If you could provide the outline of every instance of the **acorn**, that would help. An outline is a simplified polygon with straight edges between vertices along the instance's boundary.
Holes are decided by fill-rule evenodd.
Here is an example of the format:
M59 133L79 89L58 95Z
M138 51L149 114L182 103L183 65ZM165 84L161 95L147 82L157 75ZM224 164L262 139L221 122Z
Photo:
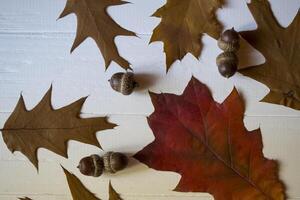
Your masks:
M219 55L216 60L218 68L219 71L221 75L227 78L231 77L232 76L236 73L237 69L238 61L238 57L232 52L224 52Z
M237 52L239 50L240 46L240 40L238 32L235 31L233 27L232 29L227 30L221 34L221 36L218 41L218 44L219 48L226 52Z
M104 165L103 160L100 156L96 155L90 155L92 156L82 158L79 163L78 167L77 167L83 175L89 176L98 177L102 175L104 169Z
M118 92L122 93L124 95L130 95L138 85L136 81L134 79L134 74L130 72L126 72L126 73L119 72L119 73L114 74L109 81L112 88L113 89Z
M108 152L103 156L103 160L104 166L105 171L112 173L115 173L126 168L128 164L128 160L127 156L121 153L113 152Z

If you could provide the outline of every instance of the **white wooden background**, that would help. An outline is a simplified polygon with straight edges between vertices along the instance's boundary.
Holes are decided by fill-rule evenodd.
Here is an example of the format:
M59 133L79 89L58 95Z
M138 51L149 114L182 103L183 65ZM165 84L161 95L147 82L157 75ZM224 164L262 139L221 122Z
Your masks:
M24 95L27 108L31 109L36 105L52 83L53 87L53 103L55 108L62 107L83 96L89 95L82 111L84 117L108 115L110 121L119 124L118 128L101 132L97 136L105 150L119 151L133 154L152 141L154 137L146 122L146 116L154 111L146 88L140 90L128 97L115 93L110 87L107 81L112 74L123 70L114 63L105 73L103 59L94 42L89 38L70 56L69 51L75 35L76 21L75 14L56 21L65 4L65 0L0 0L0 123L1 128L5 121L13 110L21 93ZM221 103L235 85L246 101L245 125L249 130L261 127L266 157L280 160L280 178L285 182L289 199L300 199L300 112L285 107L258 102L268 93L268 87L239 74L228 80L221 77L215 64L215 57L220 53L215 40L207 36L203 37L204 50L199 60L188 54L181 62L176 62L169 72L165 74L165 59L162 43L158 42L148 45L153 28L159 23L159 19L149 17L155 10L164 4L166 0L128 0L133 3L107 9L112 17L122 26L137 33L139 37L117 37L116 41L120 54L130 61L135 73L144 80L151 91L181 93L193 75L209 86L215 99ZM104 154L98 148L73 141L69 142L69 159L67 160L45 149L39 149L40 171L38 175L32 164L20 153L11 154L0 137L0 200L16 199L17 197L28 196L36 200L63 200L71 198L65 177L59 163L76 174L90 190L103 199L107 199L108 180L112 180L113 187L127 200L159 200L168 199L177 200L212 199L211 195L198 193L178 193L172 191L181 177L177 174L170 172L161 172L150 169L134 160L130 161L130 167L117 175L105 175L97 179L81 176L75 167L81 157L95 153ZM228 28L233 26L238 30L256 29L256 24L247 7L245 0L228 0L228 4L218 11L218 19ZM271 0L272 10L282 26L287 26L294 18L300 7L300 0ZM240 53L241 67L264 62L264 57L244 42Z

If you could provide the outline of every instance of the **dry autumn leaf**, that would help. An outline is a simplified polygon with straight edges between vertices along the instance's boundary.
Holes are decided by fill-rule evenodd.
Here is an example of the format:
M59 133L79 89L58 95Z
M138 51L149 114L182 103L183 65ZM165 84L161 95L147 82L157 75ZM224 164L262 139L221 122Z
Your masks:
M272 103L279 104L300 110L300 66L299 62L300 50L300 12L298 11L297 15L292 23L286 28L280 27L272 12L268 0L252 0L248 6L258 26L257 30L241 32L242 37L247 40L250 44L262 53L267 60L264 64L240 70L241 73L265 84L269 87L270 91L269 94L261 101Z
M85 187L82 183L76 176L72 174L64 168L62 167L67 178L68 183L73 199L74 200L101 200L98 198ZM122 200L117 192L115 191L110 182L109 185L109 200Z
M200 55L202 47L201 39L203 34L205 33L214 38L217 39L222 31L222 27L216 18L215 14L216 10L222 6L224 0L167 0L167 3L152 15L161 18L161 23L155 28L150 42L161 41L164 43L164 50L166 54L167 71L170 68L174 61L181 59L188 53L193 54L197 59Z
M61 18L72 13L76 14L77 18L77 32L75 40L73 45L71 49L71 52L80 45L83 41L89 37L94 39L104 58L106 68L108 68L112 60L117 63L125 69L129 69L129 63L124 58L119 55L118 50L114 41L115 37L120 35L129 36L135 36L135 33L132 32L125 29L120 26L108 15L107 10L109 6L121 5L127 3L121 0L68 0L65 7L59 18Z
M73 198L73 200L100 200L100 199L96 197L93 193L88 190L77 177L68 171L64 168L62 167L66 176L69 187Z
M181 192L207 192L213 195L216 200L228 200L235 199L244 200L249 199L264 200L268 199L281 200L285 198L284 186L278 177L278 165L276 161L270 160L264 157L262 150L263 149L262 138L260 130L247 131L243 124L244 112L244 104L236 89L234 89L227 99L221 104L214 101L207 87L194 78L189 83L183 94L179 96L171 94L157 94L151 93L151 97L155 110L147 120L155 136L155 140L134 156L136 158L150 167L157 170L178 172L181 176L181 179L175 190Z
M80 112L86 98L82 98L69 105L56 110L53 109L51 102L52 87L51 87L36 107L29 111L26 109L23 97L21 96L15 109L6 122L2 131L3 140L11 152L19 151L23 153L34 165L38 170L38 163L37 152L39 148L45 148L53 152L62 156L67 157L67 142L70 140L74 140L88 144L94 145L101 148L101 147L96 137L96 132L101 130L112 129L115 125L108 122L105 117L85 118L80 118Z
M109 200L123 200L120 196L115 190L112 186L111 182L109 182Z

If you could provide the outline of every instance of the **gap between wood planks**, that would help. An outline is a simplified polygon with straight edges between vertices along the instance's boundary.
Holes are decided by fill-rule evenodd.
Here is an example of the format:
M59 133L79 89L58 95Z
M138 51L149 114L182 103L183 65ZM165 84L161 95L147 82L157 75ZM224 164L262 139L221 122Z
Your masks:
M122 117L126 116L135 117L148 117L151 113L149 115L147 114L126 113L109 113L105 115L102 115L102 113L92 113L84 112L80 114L83 115L87 115L87 116L83 118L86 118L96 116L101 116L114 117L118 117L118 116ZM245 114L244 117L255 118L269 117L280 118L289 118L293 119L298 118L300 119L300 114L299 116L295 115L251 115ZM0 111L0 115L4 115L7 116L11 114L13 112L9 111Z
M54 38L56 38L58 35L59 37L64 36L72 37L77 34L75 33L77 32L69 31L71 32L57 31L0 31L0 36L9 36L13 37L18 36L39 36L37 37L51 36ZM136 33L138 37L139 36L145 37L149 37L153 34L151 33ZM125 36L128 37L136 37L134 36ZM118 36L123 36L121 35L120 35Z

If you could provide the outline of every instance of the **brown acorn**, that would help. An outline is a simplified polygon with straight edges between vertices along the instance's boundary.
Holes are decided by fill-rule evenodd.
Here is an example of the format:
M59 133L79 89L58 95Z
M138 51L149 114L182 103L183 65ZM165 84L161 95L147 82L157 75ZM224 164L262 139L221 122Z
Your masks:
M104 165L103 160L100 156L96 155L90 155L92 156L82 158L79 163L78 167L77 167L83 175L89 176L98 177L102 175L104 169Z
M138 84L137 83L134 79L134 74L130 72L126 72L126 73L119 72L119 73L114 74L109 81L111 86L114 90L123 94L124 95L130 95Z
M127 167L128 163L128 159L127 156L121 153L113 152L108 152L103 156L103 160L104 166L105 171L112 173L116 173L118 171L122 170Z
M218 56L216 61L217 63L218 69L221 75L227 78L231 77L232 76L236 73L237 70L238 60L237 56L232 52L225 52L223 53L222 53Z
M221 36L218 41L218 44L219 48L226 52L235 52L239 50L240 46L239 42L240 42L239 34L233 28L228 30L227 30L221 34Z

